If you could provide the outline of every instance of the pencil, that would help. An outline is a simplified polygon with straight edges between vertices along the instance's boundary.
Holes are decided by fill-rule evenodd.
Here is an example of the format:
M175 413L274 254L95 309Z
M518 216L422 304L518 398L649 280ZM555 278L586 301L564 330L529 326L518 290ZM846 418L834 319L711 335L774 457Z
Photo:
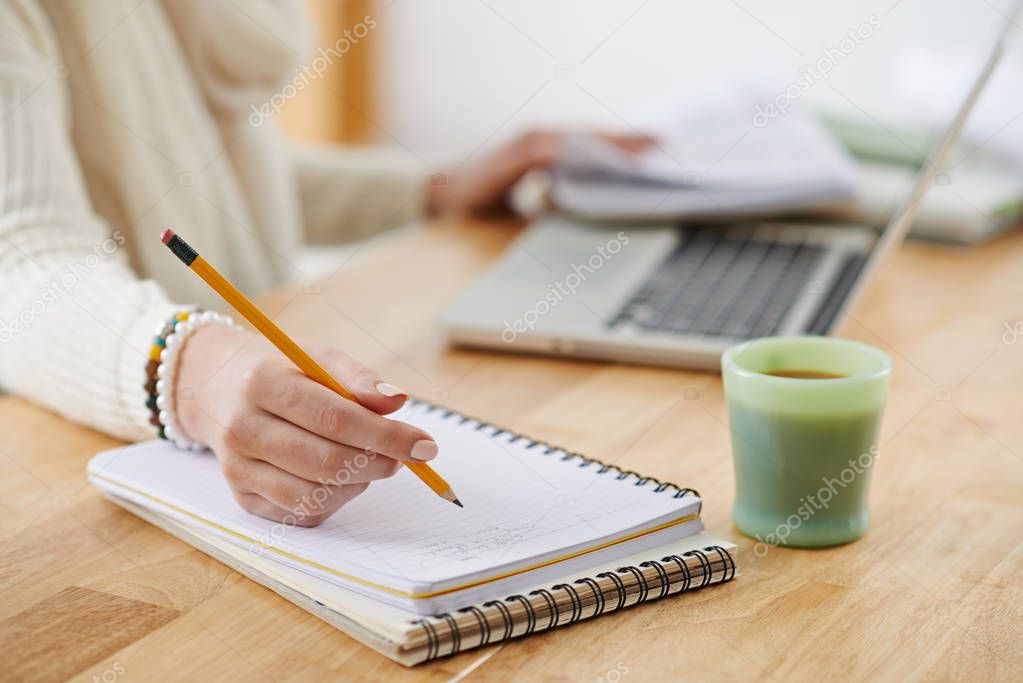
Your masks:
M304 374L345 398L357 403L357 397L332 376L269 318L251 301L171 229L165 229L161 234L161 241L187 266L201 278L295 364ZM463 506L448 483L427 464L420 462L403 462L412 472L440 497L462 508Z

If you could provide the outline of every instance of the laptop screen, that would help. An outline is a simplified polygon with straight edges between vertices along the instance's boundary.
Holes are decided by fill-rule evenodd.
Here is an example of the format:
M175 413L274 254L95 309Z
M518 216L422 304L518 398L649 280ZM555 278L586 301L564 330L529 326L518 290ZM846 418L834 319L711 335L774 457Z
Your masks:
M918 171L909 194L896 209L889 221L870 247L871 255L866 268L872 271L880 262L907 234L915 218L922 200L929 189L935 184L964 125L1007 48L1014 25L1013 19L1018 13L1020 2L1016 2L1005 20L989 54L942 135L938 139L927 158Z

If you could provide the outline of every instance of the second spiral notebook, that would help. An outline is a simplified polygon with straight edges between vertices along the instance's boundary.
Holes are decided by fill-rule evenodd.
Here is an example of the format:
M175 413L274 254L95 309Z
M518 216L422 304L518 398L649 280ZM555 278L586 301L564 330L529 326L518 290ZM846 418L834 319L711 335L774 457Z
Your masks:
M279 524L245 513L235 502L213 454L179 451L165 442L150 442L98 454L89 464L89 479L112 499L153 521L155 517L260 558L333 585L420 615L447 613L454 607L483 603L604 565L630 564L651 552L702 531L701 500L694 490L664 483L543 444L414 399L392 417L414 424L433 434L441 450L436 464L460 495L466 507L462 510L427 494L408 470L376 483L317 528ZM294 522L316 511L316 497L297 503ZM358 461L336 474L334 483L344 483L360 465Z

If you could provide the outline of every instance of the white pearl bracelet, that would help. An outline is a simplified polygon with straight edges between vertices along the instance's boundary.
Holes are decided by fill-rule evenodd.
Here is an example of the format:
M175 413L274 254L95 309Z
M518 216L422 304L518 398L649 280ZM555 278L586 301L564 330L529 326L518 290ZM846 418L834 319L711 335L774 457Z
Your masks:
M185 320L179 321L164 339L165 345L159 356L160 364L156 371L157 379L155 386L156 404L159 422L163 429L163 436L179 448L196 451L205 450L207 446L188 437L180 427L175 414L175 387L179 352L188 336L200 328L211 325L222 325L241 330L231 317L214 312L199 311L193 313Z

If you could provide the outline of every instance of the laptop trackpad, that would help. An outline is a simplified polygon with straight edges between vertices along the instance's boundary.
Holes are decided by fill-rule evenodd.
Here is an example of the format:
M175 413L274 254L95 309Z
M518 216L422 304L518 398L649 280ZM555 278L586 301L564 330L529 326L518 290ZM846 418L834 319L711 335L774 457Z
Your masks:
M678 230L671 227L660 228L586 225L556 217L539 220L510 246L500 261L456 301L445 317L445 323L459 327L512 328L516 334L560 334L602 328L614 315L679 241Z

